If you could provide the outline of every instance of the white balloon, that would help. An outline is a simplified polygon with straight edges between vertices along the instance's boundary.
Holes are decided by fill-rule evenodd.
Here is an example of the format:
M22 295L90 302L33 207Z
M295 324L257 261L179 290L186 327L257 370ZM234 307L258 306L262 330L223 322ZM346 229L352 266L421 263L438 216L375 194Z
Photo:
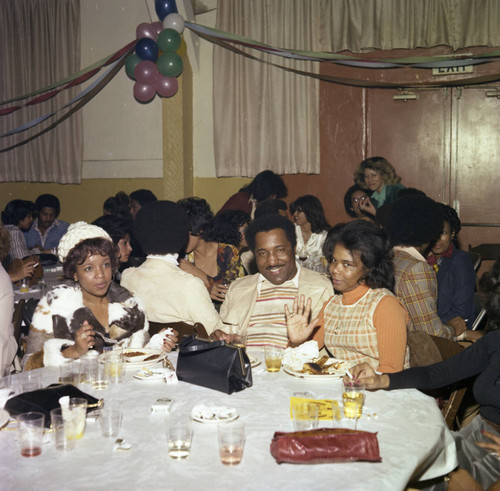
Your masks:
M179 34L183 32L185 25L185 21L181 15L177 13L170 13L163 21L163 29L169 29L167 28L173 29L179 33Z

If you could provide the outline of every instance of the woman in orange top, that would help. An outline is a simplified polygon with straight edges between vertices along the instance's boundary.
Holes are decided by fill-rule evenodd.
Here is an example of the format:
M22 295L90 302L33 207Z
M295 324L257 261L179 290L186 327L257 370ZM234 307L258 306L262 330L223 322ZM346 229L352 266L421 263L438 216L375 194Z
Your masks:
M388 374L409 366L406 329L408 314L392 292L394 285L394 278L391 248L387 237L383 231L375 225L363 220L357 220L346 224L337 225L330 230L323 247L324 254L330 264L329 270L334 288L340 295L335 295L326 302L319 316L308 323L311 307L310 299L296 298L291 312L285 307L289 340L295 346L307 340L318 323L324 331L325 346L334 357L355 363L363 360L376 369Z

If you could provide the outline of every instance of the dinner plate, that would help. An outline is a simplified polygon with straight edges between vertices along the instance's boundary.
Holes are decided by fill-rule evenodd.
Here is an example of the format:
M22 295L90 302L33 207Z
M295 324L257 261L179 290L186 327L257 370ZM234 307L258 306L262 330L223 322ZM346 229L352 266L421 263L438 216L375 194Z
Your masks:
M124 350L125 359L126 361L125 366L128 368L135 368L150 367L162 362L166 358L167 354L166 352L158 349L150 349L146 348L134 349L130 348ZM134 353L141 353L140 355L134 356L126 356L126 353ZM154 356L154 359L147 359Z
M337 379L343 377L348 369L351 367L351 363L340 359L332 359L332 363L342 363L341 367L333 373L323 374L318 374L304 373L301 371L297 371L292 368L288 366L283 366L284 372L290 375L301 378L322 380L325 379Z
M4 409L0 409L0 428L4 426L9 421L10 417L9 413Z
M191 418L194 420L201 423L214 424L232 421L240 417L236 408L227 406L207 405L200 404L192 408Z
M251 367L254 368L260 365L261 365L262 362L254 356L250 354L247 354L248 357L251 364Z

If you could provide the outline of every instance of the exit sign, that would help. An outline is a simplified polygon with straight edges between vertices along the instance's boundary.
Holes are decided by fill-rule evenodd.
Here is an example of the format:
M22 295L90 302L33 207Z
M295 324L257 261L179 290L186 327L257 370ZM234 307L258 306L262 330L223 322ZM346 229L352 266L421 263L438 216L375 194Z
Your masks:
M440 76L447 75L455 75L467 73L473 73L473 65L468 65L466 66L448 67L432 68L432 75L436 75Z

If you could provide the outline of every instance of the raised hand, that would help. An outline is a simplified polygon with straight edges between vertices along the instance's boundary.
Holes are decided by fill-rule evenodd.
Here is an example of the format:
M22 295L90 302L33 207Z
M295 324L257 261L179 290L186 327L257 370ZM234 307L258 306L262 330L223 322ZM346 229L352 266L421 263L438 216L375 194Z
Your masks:
M94 346L94 340L95 332L92 326L87 322L89 321L84 321L79 329L77 330L75 338L75 343L74 347L78 354L80 356L85 353Z
M291 312L286 304L284 308L287 325L288 337L292 346L296 346L307 340L312 333L317 324L319 319L314 317L309 324L309 319L311 312L312 301L309 297L305 303L305 298L302 294L299 299L295 297Z

